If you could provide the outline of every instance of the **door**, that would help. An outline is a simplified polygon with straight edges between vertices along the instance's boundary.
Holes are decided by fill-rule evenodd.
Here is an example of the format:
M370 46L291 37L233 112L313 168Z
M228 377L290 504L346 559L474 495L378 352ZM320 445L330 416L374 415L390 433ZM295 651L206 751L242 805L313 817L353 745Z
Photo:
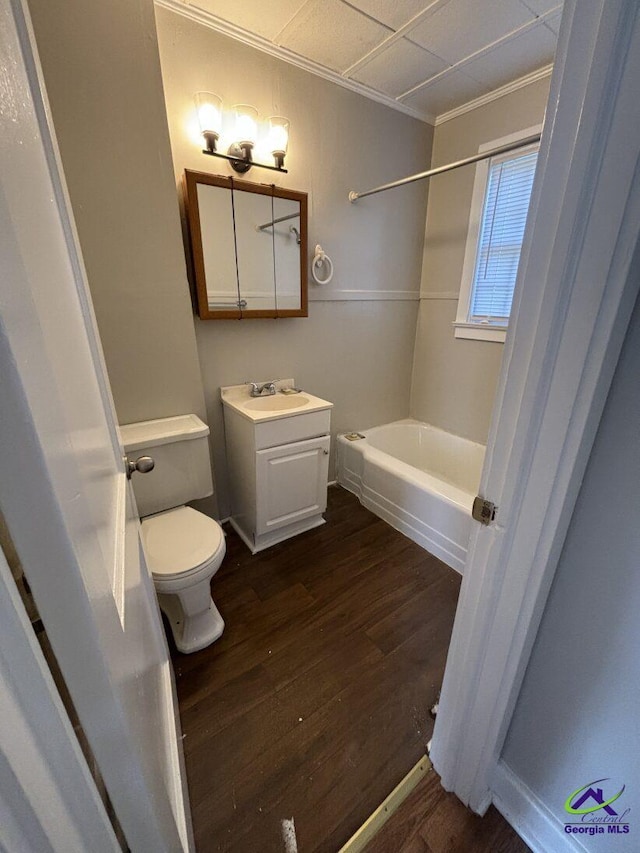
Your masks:
M327 497L327 482L330 436L316 438L258 451L256 455L257 527L256 532L260 535L320 514L326 509Z
M125 470L112 401L65 186L26 10L20 0L1 0L0 53L5 59L0 95L0 256L4 279L0 301L0 505L83 728L97 762L118 819L132 851L182 851L190 848L190 826L186 802L172 671L155 596L140 543L139 520ZM36 710L24 709L25 720Z

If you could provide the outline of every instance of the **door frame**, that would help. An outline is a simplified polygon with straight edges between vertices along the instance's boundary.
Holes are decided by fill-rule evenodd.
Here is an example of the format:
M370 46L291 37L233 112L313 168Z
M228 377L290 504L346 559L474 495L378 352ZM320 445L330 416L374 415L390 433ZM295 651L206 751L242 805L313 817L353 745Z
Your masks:
M640 108L636 94L640 73L640 9L624 0L566 0L532 199L530 223L525 240L480 489L498 508L495 524L473 528L430 755L444 787L477 812L483 814L492 800L492 781L548 595L636 297L640 278Z

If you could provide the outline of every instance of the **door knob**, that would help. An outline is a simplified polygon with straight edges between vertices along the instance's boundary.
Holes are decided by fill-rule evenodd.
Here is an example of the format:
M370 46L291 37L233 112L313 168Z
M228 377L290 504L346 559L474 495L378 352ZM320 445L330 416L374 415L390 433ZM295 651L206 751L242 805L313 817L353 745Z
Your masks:
M131 479L131 477L134 472L147 473L153 470L155 465L153 458L149 456L143 456L139 457L134 461L130 460L127 456L124 457L127 479Z

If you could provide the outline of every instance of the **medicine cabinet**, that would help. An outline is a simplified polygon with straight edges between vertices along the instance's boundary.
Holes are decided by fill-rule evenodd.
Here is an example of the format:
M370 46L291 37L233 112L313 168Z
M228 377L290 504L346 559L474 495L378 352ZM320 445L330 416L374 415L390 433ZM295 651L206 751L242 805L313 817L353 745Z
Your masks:
M245 318L308 317L306 264L307 250L307 194L269 185L255 184L233 178L186 170L184 182L185 202L197 299L198 316L202 319L238 319Z

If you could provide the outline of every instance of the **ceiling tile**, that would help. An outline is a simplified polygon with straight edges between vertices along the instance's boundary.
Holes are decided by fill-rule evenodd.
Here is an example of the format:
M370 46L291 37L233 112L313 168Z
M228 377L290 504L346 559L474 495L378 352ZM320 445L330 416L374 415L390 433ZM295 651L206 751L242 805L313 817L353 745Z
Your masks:
M559 32L562 14L561 11L556 14L550 17L545 19L544 24L557 36Z
M422 11L433 3L428 0L396 0L392 3L387 0L352 0L351 4L392 29L397 30Z
M537 15L541 15L551 10L562 6L562 2L558 0L519 0L523 5Z
M251 32L273 40L304 4L305 0L269 0L269 11L266 15L264 3L259 0L246 0L240 3L236 0L193 0L190 5L204 10Z
M475 2L475 0L452 0L411 31L409 38L448 62L453 64L494 42L526 23L534 19L534 14L516 0L491 0L491 4Z
M279 44L336 71L344 71L389 36L390 30L377 23L339 0L311 0L300 11L279 36L277 40Z
M497 47L492 51L465 64L464 71L470 76L494 89L547 65L553 61L556 43L555 35L543 24L541 23L522 34Z
M427 115L435 117L489 92L488 87L458 71L454 71L444 75L440 78L402 101L405 104Z
M437 57L405 39L400 39L352 75L356 80L392 96L396 97L414 86L436 75L447 67L443 61Z

